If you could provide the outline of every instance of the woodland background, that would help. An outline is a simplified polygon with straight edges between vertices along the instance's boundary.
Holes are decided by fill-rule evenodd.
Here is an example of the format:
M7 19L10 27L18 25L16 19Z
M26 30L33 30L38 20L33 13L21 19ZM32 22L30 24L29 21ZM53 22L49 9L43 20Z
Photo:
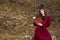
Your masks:
M41 3L43 3L45 5L45 9L48 15L50 15L52 19L51 25L48 29L51 34L51 35L55 35L57 38L57 40L60 40L60 0L0 0L0 40L23 40L23 38L25 35L34 36L35 25L34 27L33 22L33 21L32 17L37 15L38 13L39 8L38 10L38 8Z

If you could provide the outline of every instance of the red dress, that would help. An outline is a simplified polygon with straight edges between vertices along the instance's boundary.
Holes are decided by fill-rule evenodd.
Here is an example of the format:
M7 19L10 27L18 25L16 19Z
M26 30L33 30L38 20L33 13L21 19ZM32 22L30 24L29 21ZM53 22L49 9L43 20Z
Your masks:
M48 31L47 29L50 25L51 21L51 17L49 16L46 17L47 19L43 21L42 20L43 28L42 27L38 25L37 27L36 25L36 28L33 40L52 40L51 35Z

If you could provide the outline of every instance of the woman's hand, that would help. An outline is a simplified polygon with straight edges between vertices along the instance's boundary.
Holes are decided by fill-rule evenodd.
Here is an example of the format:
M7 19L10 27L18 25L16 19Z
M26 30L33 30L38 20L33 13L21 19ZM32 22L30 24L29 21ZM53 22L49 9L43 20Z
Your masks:
M43 24L42 23L38 23L39 26L43 26Z

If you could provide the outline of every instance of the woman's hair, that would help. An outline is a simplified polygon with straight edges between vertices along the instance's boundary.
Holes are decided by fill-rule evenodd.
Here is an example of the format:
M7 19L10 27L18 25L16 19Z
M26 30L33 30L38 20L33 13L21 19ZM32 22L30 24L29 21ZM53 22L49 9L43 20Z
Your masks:
M42 16L41 12L39 10L39 13L37 17L39 17L43 20L45 20L47 15L45 10L45 16Z
M39 13L37 17L39 17L43 19L44 20L46 18L47 14L44 7L44 4L41 4L39 7ZM45 16L43 17L40 11L42 9L44 9Z
M41 4L39 7L39 17L43 16L42 15L40 11L41 9L45 9L44 6L44 4ZM45 12L45 17L47 15L46 12L47 11L43 11Z
M40 11L39 12L38 17L42 17L42 15ZM45 10L44 13L45 11L45 16L47 16L47 14Z

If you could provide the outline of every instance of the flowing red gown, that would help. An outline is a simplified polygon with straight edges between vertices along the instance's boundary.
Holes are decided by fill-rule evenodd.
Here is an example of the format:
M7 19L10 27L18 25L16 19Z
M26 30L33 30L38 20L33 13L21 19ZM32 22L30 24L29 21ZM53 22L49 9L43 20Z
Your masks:
M42 27L38 25L37 27L36 25L36 30L35 31L33 40L52 40L51 35L47 29L50 25L51 21L51 17L49 16L46 17L47 19L43 21L42 20L43 28Z

